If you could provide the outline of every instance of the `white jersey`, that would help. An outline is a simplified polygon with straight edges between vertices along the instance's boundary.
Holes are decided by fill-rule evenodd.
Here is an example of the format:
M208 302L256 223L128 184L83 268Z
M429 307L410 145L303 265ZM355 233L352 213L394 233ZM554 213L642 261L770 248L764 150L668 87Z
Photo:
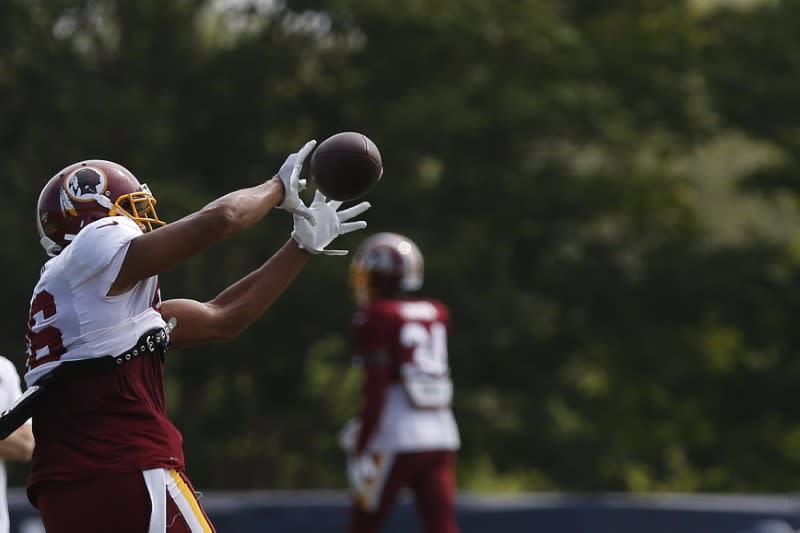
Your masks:
M0 412L10 408L21 394L20 379L16 369L12 363L4 357L0 356ZM10 528L8 510L6 489L7 479L4 461L0 461L0 533L8 533Z
M144 333L151 329L166 325L160 314L160 298L157 275L142 281L123 294L108 297L108 292L118 274L131 241L143 233L135 222L122 215L100 219L87 225L63 251L44 265L32 297L28 336L28 370L24 378L29 387L43 375L65 361L118 355L131 348Z
M460 446L460 438L455 418L450 408L428 409L419 409L412 405L406 392L400 384L392 384L386 391L385 402L377 429L367 445L368 450L378 452L384 451L399 452L415 452L431 450L458 450Z

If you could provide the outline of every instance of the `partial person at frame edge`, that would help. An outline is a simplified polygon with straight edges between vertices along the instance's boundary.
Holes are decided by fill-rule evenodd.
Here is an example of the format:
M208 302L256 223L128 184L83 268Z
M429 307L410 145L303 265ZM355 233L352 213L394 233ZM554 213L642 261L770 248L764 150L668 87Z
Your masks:
M5 461L31 462L34 445L34 439L30 421L29 419L8 436L0 441L0 533L9 533L10 525L7 496L7 475ZM0 356L0 411L10 408L21 395L20 377L14 364L7 357Z

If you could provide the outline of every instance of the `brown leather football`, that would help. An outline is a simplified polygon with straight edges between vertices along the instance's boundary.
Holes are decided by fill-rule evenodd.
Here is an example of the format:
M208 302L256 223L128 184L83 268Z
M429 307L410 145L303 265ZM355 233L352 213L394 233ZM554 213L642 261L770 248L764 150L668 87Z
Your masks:
M317 147L311 158L310 174L318 190L329 199L345 201L358 199L366 194L382 177L383 169L381 155L375 143L363 134L356 132L342 132L327 138Z

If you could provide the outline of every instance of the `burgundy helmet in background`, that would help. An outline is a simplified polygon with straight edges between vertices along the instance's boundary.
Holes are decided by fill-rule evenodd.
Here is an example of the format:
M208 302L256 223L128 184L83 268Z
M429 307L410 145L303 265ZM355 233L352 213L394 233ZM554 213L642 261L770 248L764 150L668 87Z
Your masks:
M379 297L395 297L421 288L423 280L423 257L415 243L405 236L389 232L376 234L366 239L355 253L350 268L350 282L357 305L362 306Z

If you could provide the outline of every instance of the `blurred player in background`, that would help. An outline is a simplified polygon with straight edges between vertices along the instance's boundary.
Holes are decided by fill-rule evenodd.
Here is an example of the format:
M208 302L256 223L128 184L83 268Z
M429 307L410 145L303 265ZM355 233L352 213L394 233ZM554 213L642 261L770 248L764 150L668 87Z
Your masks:
M181 348L207 342L234 338L269 307L297 275L312 254L344 255L346 251L324 249L337 235L365 227L364 221L346 222L370 207L366 202L339 212L339 202L325 202L321 194L307 207L298 195L306 184L299 177L303 162L315 143L311 140L297 153L290 155L275 177L259 185L230 193L168 226L156 216L154 195L125 168L110 161L90 160L68 166L51 178L39 197L37 218L41 242L51 259L43 267L31 301L26 382L39 395L32 408L36 444L28 490L30 500L39 510L47 533L177 533L214 531L185 473L181 434L167 418L164 394L164 357L167 347ZM187 299L161 300L158 275L224 239L258 223L274 206L290 211L295 221L291 239L261 266L206 302Z
M350 533L369 533L378 531L395 502L401 489L409 488L414 496L416 508L426 533L453 533L458 531L455 515L456 482L455 477L456 453L460 445L459 433L451 408L453 390L448 362L447 339L450 326L450 315L447 306L435 300L411 297L408 293L421 289L423 277L423 258L417 246L408 238L392 233L379 233L365 240L354 256L351 266L350 281L359 309L354 318L356 360L363 366L363 396L360 416L347 424L340 434L340 444L348 454L348 473L354 499L351 514Z
M7 499L7 482L5 464L5 460L22 461L31 461L34 445L34 440L30 422L26 422L6 438L0 441L0 533L9 533L10 527ZM11 361L0 355L0 412L10 408L21 395L20 379L17 370Z

